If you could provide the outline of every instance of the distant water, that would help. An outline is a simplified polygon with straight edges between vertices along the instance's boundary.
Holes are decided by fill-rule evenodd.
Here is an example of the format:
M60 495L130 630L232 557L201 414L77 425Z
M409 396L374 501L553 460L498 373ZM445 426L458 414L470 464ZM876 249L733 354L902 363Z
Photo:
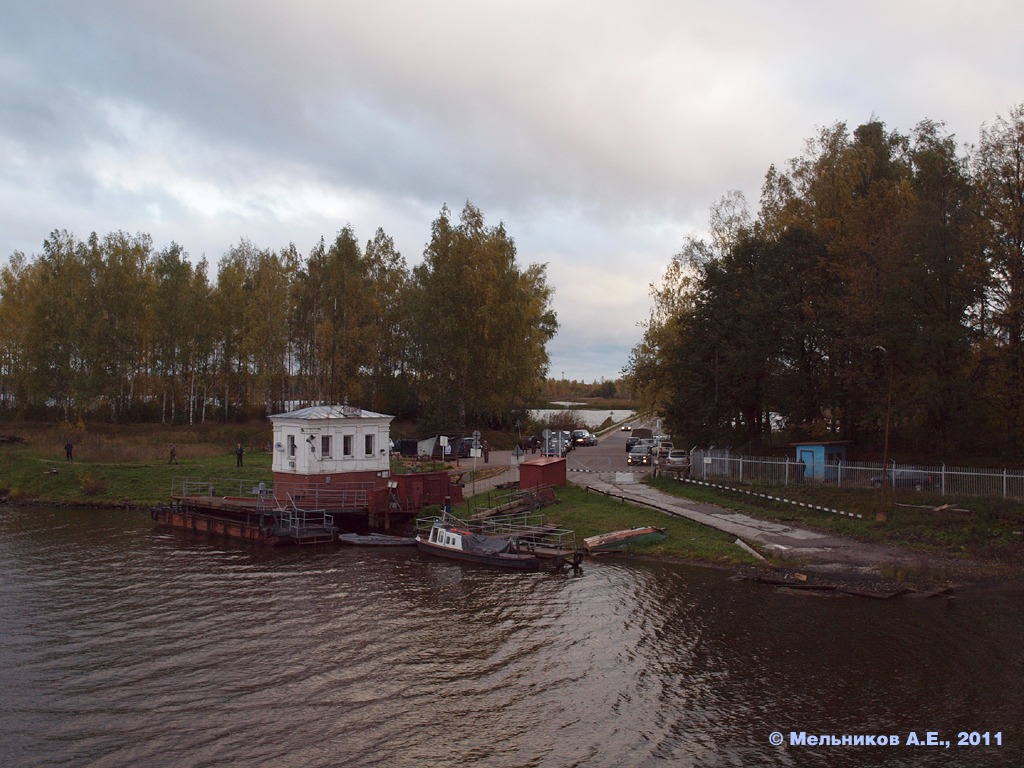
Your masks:
M545 420L551 416L569 410L578 415L580 419L589 429L593 429L601 425L610 416L614 424L635 416L635 411L626 409L598 410L586 410L574 408L568 403L564 409L538 409L531 412L532 419Z
M7 766L559 766L1010 766L1023 764L1024 594L1013 590L966 592L957 601L798 598L727 578L728 572L612 559L586 563L582 577L509 573L427 558L412 550L263 551L156 529L143 512L0 508L0 765ZM913 730L955 740L957 731L1002 733L1002 747L790 746L790 733L902 736ZM770 745L773 731L784 733L784 746Z

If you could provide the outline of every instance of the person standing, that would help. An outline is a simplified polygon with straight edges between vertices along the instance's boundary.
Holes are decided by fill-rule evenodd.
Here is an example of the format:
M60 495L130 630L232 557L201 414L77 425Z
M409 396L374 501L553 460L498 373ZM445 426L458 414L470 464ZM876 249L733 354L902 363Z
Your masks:
M242 444L238 443L235 451L236 455L236 467L243 467L243 462L244 450Z
M178 464L176 447L173 443L170 446L170 454L168 463L177 465Z
M72 441L68 440L65 445L66 461L70 462L73 461L73 446Z

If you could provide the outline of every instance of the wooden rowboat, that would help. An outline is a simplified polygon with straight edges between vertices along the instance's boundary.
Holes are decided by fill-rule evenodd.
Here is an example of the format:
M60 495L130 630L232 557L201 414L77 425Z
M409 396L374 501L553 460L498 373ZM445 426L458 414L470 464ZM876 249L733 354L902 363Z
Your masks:
M394 547L397 546L416 546L416 538L389 535L374 533L365 534L349 533L338 534L338 542L344 544L359 546Z

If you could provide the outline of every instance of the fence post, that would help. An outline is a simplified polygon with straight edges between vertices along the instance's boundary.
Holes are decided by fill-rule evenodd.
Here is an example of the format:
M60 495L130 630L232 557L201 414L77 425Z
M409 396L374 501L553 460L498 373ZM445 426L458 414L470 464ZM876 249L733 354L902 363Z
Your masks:
M739 458L739 482L742 483L743 481L743 459L742 454Z
M784 483L784 486L788 486L789 470L789 461L788 456L785 459Z
M1008 488L1008 483L1007 470L1004 466L1003 475L1003 491L1002 495L1005 500L1007 498Z
M941 466L941 495L945 496L946 490L946 466L944 461Z

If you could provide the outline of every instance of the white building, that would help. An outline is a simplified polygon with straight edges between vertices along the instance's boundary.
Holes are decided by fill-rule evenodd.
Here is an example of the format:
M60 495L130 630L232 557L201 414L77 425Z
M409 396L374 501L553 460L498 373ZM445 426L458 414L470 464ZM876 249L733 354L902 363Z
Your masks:
M394 417L349 406L314 406L270 416L273 427L273 470L276 484L285 479L294 481L302 477L314 482L330 484L335 475L338 482L388 477L390 468L389 452L390 424Z

